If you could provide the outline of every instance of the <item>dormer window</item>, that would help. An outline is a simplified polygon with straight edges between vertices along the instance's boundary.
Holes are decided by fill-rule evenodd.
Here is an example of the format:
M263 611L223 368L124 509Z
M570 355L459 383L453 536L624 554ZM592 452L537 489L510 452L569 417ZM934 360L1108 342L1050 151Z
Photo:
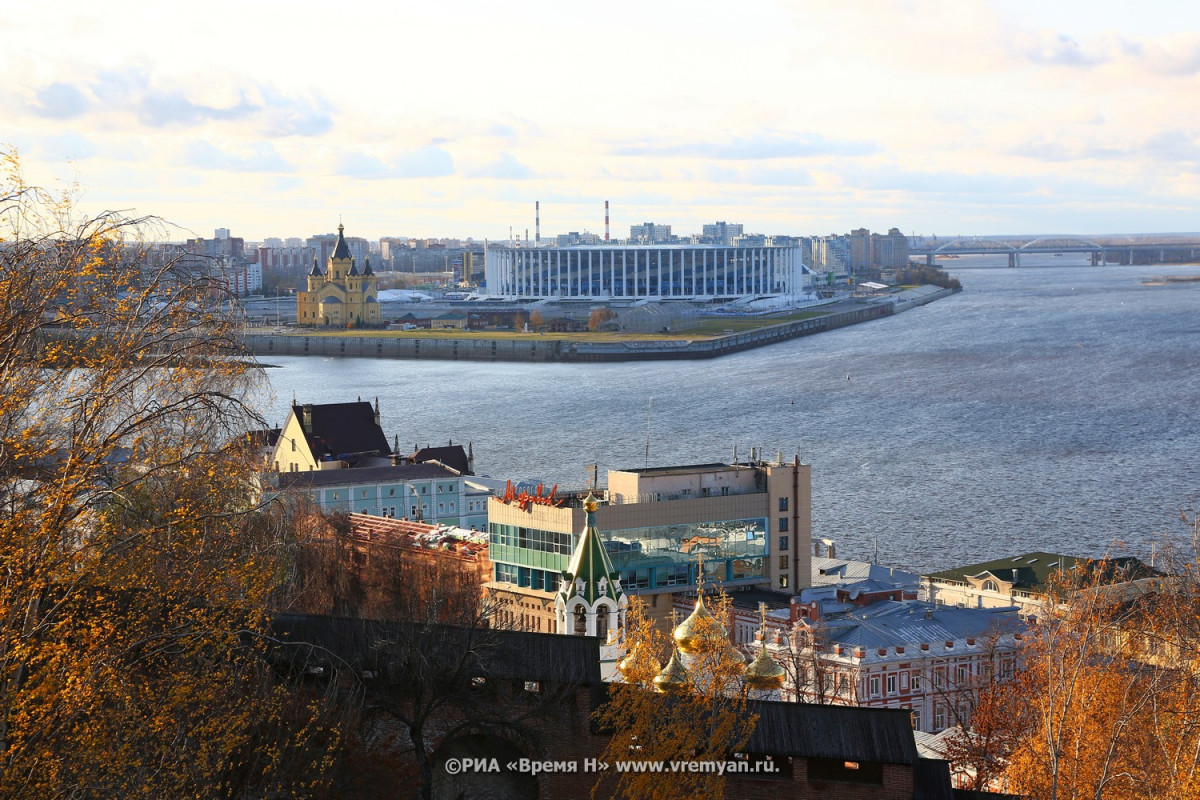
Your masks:
M983 582L982 589L989 592L999 592L999 587L998 583L994 580L989 579Z

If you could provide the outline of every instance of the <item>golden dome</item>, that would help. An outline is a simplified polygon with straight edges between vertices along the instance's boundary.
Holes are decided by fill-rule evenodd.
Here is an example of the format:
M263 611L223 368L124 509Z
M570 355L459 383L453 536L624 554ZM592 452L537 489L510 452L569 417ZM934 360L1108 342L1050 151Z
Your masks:
M655 688L661 693L672 693L685 691L688 684L688 676L678 657L678 651L673 649L671 657L666 667L661 670L653 680Z
M769 691L781 688L784 682L786 671L773 660L764 643L761 647L757 655L744 671L744 679L747 686L751 689Z
M637 668L644 665L646 668L646 672L653 672L657 673L661 670L661 666L654 657L647 654L643 655L641 648L635 647L622 659L618 662L617 669L622 675L628 677L628 672L637 670Z
M704 640L716 641L722 639L728 640L728 633L725 627L709 613L704 603L703 595L699 593L693 612L679 625L675 629L673 635L675 641L682 652L689 654L694 654L702 650Z

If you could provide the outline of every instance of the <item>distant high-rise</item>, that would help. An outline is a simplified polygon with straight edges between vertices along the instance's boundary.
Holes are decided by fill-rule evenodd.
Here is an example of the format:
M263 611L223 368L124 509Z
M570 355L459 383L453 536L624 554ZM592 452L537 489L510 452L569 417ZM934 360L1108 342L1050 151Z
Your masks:
M727 223L722 220L711 224L703 224L702 229L702 242L707 243L728 245L733 244L733 238L744 234L744 224L736 223Z
M640 225L630 225L630 242L640 244L651 244L668 243L672 241L671 226L656 224L652 222L646 222Z

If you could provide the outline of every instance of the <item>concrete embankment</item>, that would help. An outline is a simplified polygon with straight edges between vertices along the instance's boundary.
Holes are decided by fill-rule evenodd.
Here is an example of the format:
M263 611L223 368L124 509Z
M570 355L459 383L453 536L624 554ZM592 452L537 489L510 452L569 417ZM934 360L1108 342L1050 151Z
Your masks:
M711 358L880 318L950 294L953 290L937 290L917 297L870 303L840 309L821 317L769 326L752 331L696 341L578 342L550 339L532 335L519 339L463 339L437 336L405 337L374 336L368 333L358 336L289 335L252 333L246 336L247 345L257 358L269 360L270 356L295 356L300 355L412 359L536 362L609 362L642 360Z

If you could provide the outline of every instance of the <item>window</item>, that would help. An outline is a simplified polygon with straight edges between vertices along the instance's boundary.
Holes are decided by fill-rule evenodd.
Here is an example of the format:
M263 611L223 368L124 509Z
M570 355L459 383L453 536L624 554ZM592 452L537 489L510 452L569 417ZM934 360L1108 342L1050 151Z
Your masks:
M912 724L913 730L921 730L921 712L919 708L911 710Z
M394 496L395 494L395 490L394 488L390 488L389 491L389 496Z
M781 536L779 539L779 551L787 551L789 546L789 536Z
M920 692L922 687L921 676L920 672L912 672L910 684L912 692Z
M787 516L778 518L777 528L780 533L789 531Z
M785 555L781 555L778 557L779 569L785 570L789 567L788 556Z
M887 694L892 695L896 694L897 690L897 676L893 674L888 674L886 677L886 688Z
M363 489L365 490L362 490L361 495L362 498L366 498L367 496L367 490Z
M936 705L935 714L935 722L934 726L937 731L940 731L946 728L946 708L940 703Z
M957 679L959 683L966 683L970 674L970 665L959 665L957 668Z
M788 497L780 497L778 501L778 509L780 512L784 512L788 511Z
M999 592L999 588L998 583L994 580L989 579L984 581L982 585L982 590L990 592Z
M869 677L869 696L874 697L878 697L880 694L880 680L878 675L874 675Z

